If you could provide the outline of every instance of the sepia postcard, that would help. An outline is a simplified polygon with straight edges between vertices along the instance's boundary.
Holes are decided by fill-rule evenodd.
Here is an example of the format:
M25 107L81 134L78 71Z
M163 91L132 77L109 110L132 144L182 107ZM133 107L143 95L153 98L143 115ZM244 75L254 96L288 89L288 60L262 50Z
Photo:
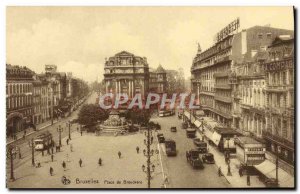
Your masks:
M11 189L188 189L295 189L295 86L294 27L294 6L272 7L194 7L98 6L78 7L68 6L6 6L6 188Z

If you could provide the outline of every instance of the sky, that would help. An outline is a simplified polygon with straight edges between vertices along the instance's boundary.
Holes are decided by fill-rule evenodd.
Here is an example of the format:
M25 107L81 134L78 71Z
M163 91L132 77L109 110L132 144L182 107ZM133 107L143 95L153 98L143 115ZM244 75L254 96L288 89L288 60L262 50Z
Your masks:
M155 68L160 64L166 69L174 69L183 68L185 77L190 76L190 69L193 59L197 52L197 44L199 43L203 50L212 46L215 34L236 18L240 17L240 30L257 25L267 25L280 28L294 30L293 7L7 7L6 12L6 63L28 67L37 73L44 72L44 64L54 64L58 66L58 71L67 72L72 72L74 76L92 82L103 78L105 58L112 56L121 51L125 50L139 56L146 57L150 67Z

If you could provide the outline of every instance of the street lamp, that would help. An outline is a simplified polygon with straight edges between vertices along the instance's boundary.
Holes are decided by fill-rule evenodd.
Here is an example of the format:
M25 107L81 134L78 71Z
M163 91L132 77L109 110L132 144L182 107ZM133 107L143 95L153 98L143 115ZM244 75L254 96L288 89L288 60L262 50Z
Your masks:
M68 120L68 125L69 129L68 127L69 131L69 140L71 140L71 131L70 130L71 126L71 122L69 121Z
M61 134L63 131L63 129L60 124L58 128L57 127L57 131L59 134L59 146L61 147L62 146L61 141Z
M151 156L153 156L154 152L154 150L150 148L153 142L153 137L151 132L150 134L150 129L148 126L147 131L148 132L145 132L146 139L144 139L144 144L146 145L146 149L143 150L143 155L147 157L147 167L144 165L142 165L142 169L147 175L148 184L148 188L150 188L151 183L150 182L151 178L151 174L154 172L155 166L151 162ZM152 166L150 165L152 164Z
M35 163L34 152L35 154L34 141L32 137L31 141L28 141L29 147L31 148L32 156L32 166L35 166Z
M13 157L15 149L13 146L9 146L7 149L7 157L10 158L10 168L11 166L10 171L10 180L13 181L15 180L14 175L14 162L13 164L14 156Z

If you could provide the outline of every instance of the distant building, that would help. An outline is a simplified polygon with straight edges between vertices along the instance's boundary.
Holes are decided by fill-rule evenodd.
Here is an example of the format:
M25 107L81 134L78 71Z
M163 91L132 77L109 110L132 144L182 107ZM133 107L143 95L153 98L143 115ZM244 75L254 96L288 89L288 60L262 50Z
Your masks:
M140 57L126 51L122 51L111 57L105 62L104 72L105 87L106 93L112 92L113 93L126 93L130 99L137 93L140 93L143 98L148 91L149 87L149 69L146 57Z
M34 72L26 67L14 66L6 63L6 105L7 111L6 115L7 123L7 135L13 135L17 132L24 130L28 126L32 124L32 120L34 112L33 99L33 78Z
M166 71L160 64L156 70L150 69L149 74L149 90L150 92L154 92L160 94L164 93L166 90L166 83L167 79L166 75Z

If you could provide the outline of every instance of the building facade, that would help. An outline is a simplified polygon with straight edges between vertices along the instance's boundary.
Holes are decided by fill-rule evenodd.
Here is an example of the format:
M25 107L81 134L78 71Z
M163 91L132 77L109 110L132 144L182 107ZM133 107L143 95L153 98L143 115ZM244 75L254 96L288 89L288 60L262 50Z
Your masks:
M160 94L161 94L166 92L167 74L165 69L164 69L160 64L156 70L151 70L150 68L149 75L149 90L150 92L154 92Z
M217 42L211 47L203 52L198 45L198 51L193 61L193 64L191 68L192 78L191 76L192 92L196 94L205 113L219 122L226 126L238 129L246 124L242 121L240 105L241 96L239 91L237 71L243 64L248 63L252 64L256 61L256 57L259 52L266 49L272 42L276 36L284 34L293 34L293 31L262 26L256 26L242 31L229 34ZM256 124L246 121L251 127L247 127L247 131L256 131L253 128ZM254 82L243 81L243 84L249 84ZM254 102L252 98L249 93L249 98ZM262 89L259 92L261 96Z
M287 36L278 36L269 47L268 51L269 57L264 65L266 73L266 124L266 130L262 133L267 142L267 150L274 154L279 156L283 160L288 163L294 165L294 152L295 138L294 134L295 126L294 108L295 104L294 93L294 66L295 68L294 59L294 38Z
M113 93L126 93L130 99L137 93L141 93L143 99L148 91L149 87L149 69L146 57L140 57L126 51L122 51L111 57L105 62L104 72L105 87L106 93L112 92Z
M15 66L8 64L6 66L6 80L7 78L6 87L6 105L7 111L6 115L7 121L7 135L12 136L16 133L23 130L28 126L32 124L32 120L34 112L33 95L33 78L34 72L26 67Z

